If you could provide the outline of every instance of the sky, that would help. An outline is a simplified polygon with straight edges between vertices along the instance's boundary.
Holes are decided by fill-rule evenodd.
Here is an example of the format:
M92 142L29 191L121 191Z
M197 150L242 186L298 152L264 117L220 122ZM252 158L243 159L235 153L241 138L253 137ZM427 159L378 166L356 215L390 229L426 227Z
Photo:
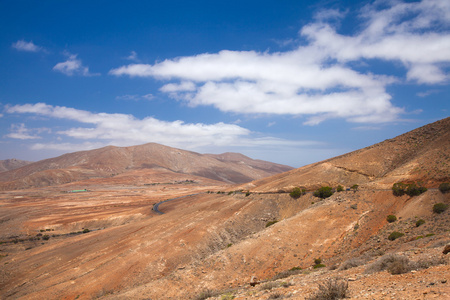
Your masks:
M450 115L450 0L399 1L274 0L118 1L113 0L83 1L52 0L40 1L0 0L0 153L0 160L12 158L35 161L77 151L94 149L110 145L129 146L152 142L201 153L239 152L250 157L298 167L375 144Z

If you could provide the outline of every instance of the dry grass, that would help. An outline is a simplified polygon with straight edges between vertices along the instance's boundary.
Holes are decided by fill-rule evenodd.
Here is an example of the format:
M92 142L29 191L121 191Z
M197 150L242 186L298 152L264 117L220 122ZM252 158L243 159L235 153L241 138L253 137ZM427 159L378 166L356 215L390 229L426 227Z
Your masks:
M319 285L319 290L315 294L305 299L310 300L330 300L341 299L346 298L347 294L348 286L348 282L342 279L338 278L330 278L324 283Z

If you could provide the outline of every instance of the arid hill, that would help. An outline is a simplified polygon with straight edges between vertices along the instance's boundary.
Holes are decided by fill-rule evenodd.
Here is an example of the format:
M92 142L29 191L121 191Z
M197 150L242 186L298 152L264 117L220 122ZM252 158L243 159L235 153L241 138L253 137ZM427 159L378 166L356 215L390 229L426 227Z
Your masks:
M445 119L429 124L389 140L337 157L309 165L284 173L252 182L244 187L253 191L264 192L273 192L281 190L288 191L297 186L313 189L322 185L350 187L355 184L377 188L390 189L393 183L401 181L415 181L420 182L429 187L436 187L442 182L450 181L450 117Z
M33 162L14 159L8 159L6 160L1 160L0 163L0 172L3 172L19 168L29 164Z
M293 169L291 167L258 160L251 159L241 154L229 153L220 155L202 154L169 147L153 143L129 147L118 147L110 146L94 150L77 152L63 155L58 157L39 161L11 171L0 173L0 190L20 189L56 185L96 178L111 178L119 175L123 176L132 172L146 170L151 171L153 177L158 177L157 172L162 176L173 173L191 175L228 183L243 183Z
M450 299L450 254L444 254L445 247L450 244L450 208L450 194L434 188L449 175L448 136L448 118L379 144L332 159L250 183L251 191L242 193L242 185L232 185L217 181L168 183L170 178L181 180L185 178L181 173L163 173L168 176L157 184L145 185L135 179L141 173L159 175L158 170L137 169L112 177L89 179L81 182L91 184L88 191L76 193L60 193L66 190L80 186L80 182L41 188L0 192L0 298L5 299L221 299L303 299L325 299L312 297L328 279L339 278L348 284L347 299ZM395 196L390 188L397 180L408 181L421 180L430 188L419 196ZM337 192L324 200L313 195L314 188L325 184L360 185L361 189ZM295 200L286 191L293 186L306 186L308 192ZM224 154L221 160L245 161L233 154ZM152 210L153 204L172 199L159 205L162 215ZM442 210L433 209L437 203Z

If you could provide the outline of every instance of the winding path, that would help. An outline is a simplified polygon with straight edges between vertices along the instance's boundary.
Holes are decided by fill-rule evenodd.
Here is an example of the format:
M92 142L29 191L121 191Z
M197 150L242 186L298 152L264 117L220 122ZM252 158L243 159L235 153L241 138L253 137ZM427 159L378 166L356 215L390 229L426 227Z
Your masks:
M198 195L200 193L194 193L196 194L191 194L174 198L168 199L157 203L153 205L153 206L152 210L157 213L160 214L165 214L159 210L159 205L170 201L175 200L192 196Z

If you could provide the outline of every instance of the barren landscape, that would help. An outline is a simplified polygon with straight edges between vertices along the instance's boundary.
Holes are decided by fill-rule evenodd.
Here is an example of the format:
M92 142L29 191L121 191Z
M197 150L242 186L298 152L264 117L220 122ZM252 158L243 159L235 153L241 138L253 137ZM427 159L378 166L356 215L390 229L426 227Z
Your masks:
M449 254L443 254L445 246L450 244L450 221L448 209L438 213L433 208L435 204L450 205L450 193L444 193L437 187L450 181L450 117L369 147L297 169L250 159L239 154L203 155L154 144L126 148L112 147L69 154L56 158L29 164L0 173L0 299L252 299L311 299L329 279L348 285L346 296L351 299L450 299ZM396 182L415 183L428 189L419 195L393 195L392 186ZM340 185L343 189L324 199L314 196L314 191L322 186L329 186L335 189ZM380 264L398 254L403 260L401 273ZM306 190L300 197L293 197L289 194L296 187ZM159 206L160 214L152 210L154 204L170 199ZM394 239L390 238L392 232L403 234ZM388 222L389 214L395 216L395 221Z

